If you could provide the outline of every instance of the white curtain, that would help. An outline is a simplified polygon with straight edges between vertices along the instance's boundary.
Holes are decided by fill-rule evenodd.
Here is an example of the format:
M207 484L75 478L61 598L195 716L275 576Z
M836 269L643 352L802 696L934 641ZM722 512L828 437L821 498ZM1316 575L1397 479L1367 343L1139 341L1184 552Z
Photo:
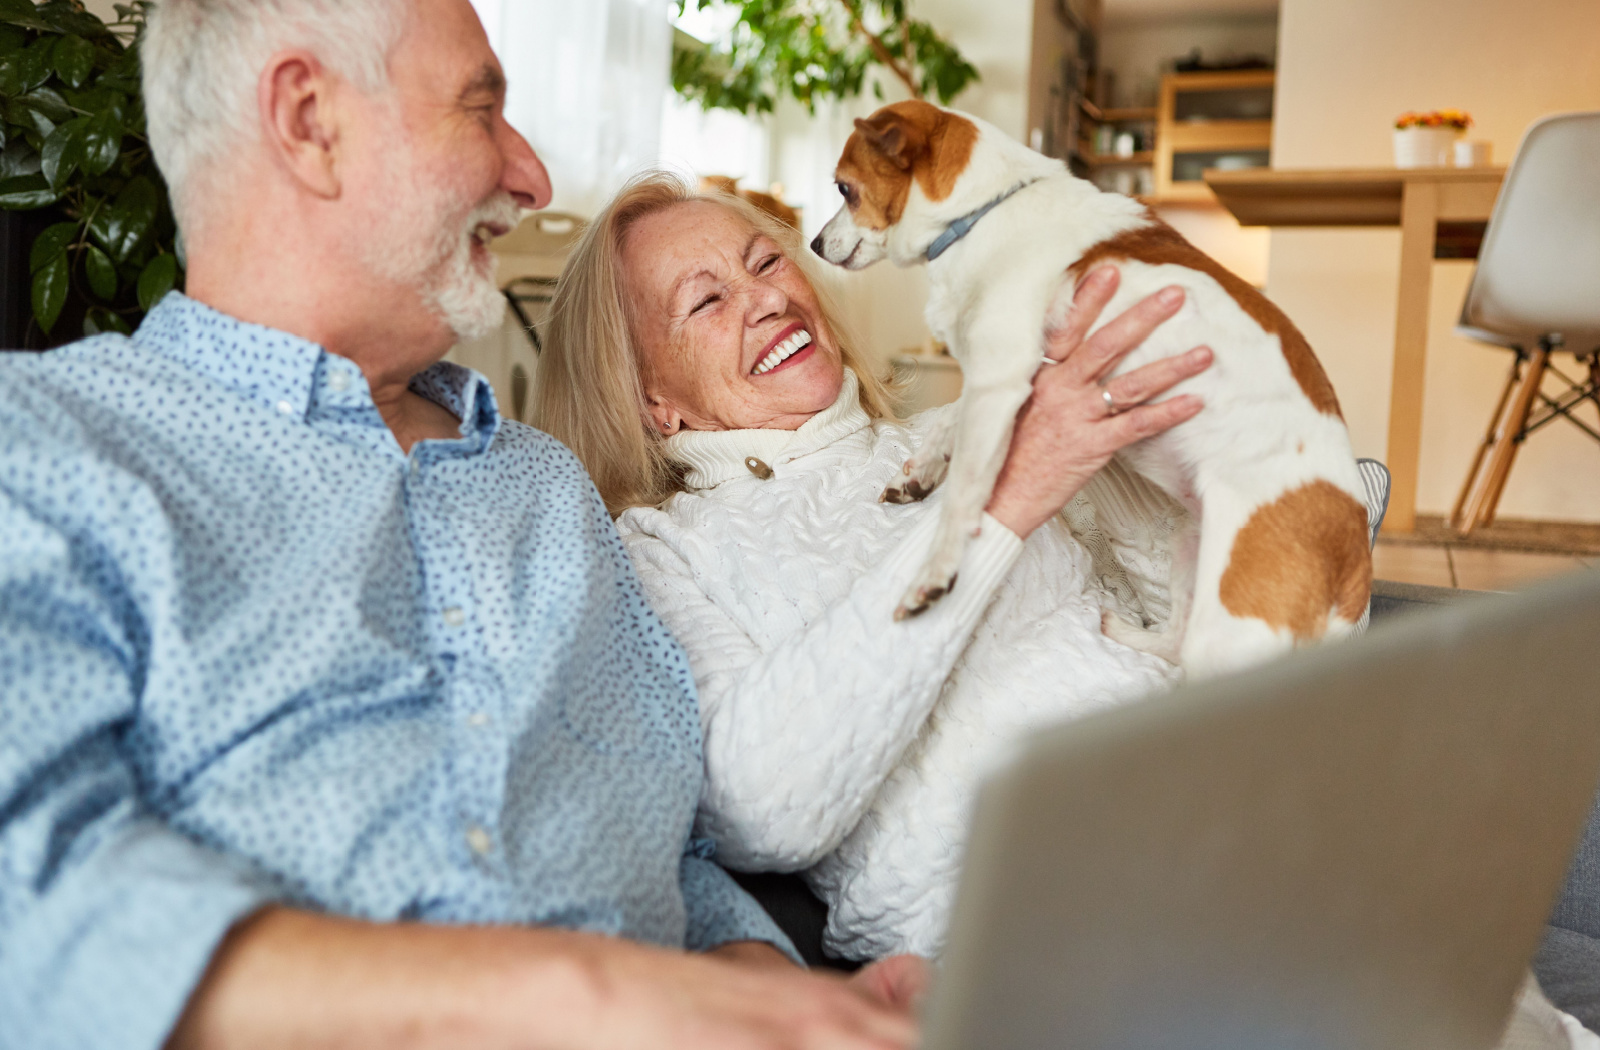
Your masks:
M635 170L659 160L663 101L670 88L671 0L473 0L510 80L506 114L511 123L527 137L550 170L555 192L553 208L591 215Z

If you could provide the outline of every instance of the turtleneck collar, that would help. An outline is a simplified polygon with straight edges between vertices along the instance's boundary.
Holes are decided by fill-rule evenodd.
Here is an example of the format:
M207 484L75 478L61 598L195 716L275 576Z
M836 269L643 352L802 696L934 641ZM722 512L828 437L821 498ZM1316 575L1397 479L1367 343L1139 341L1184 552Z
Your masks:
M871 420L859 404L859 383L853 372L846 367L839 396L830 407L817 413L796 430L760 429L713 431L682 431L666 440L668 457L686 468L685 483L690 490L710 490L732 478L753 476L745 460L754 457L773 469L821 449L870 425Z

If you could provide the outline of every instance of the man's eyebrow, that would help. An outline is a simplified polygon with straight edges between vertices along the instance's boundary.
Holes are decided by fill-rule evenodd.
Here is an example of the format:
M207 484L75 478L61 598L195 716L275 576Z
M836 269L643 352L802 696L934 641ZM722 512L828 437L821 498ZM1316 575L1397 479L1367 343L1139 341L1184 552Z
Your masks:
M506 80L501 70L486 62L462 90L460 97L463 101L475 95L487 93L497 97L502 96L506 88Z

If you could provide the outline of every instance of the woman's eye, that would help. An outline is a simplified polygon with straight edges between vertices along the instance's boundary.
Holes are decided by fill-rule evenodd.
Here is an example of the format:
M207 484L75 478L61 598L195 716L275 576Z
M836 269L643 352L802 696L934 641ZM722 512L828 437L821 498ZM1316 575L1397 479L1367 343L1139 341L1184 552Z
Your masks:
M779 264L780 258L776 254L765 259L758 264L756 271L759 274L767 273L774 269Z
M708 306L713 304L721 298L720 294L713 294L708 296L691 309L691 313L696 313Z

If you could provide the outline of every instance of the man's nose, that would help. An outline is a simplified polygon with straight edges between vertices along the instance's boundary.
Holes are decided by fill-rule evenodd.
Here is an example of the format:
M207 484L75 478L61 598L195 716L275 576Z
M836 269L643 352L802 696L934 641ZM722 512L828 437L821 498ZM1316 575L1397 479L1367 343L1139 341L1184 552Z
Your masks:
M505 162L501 183L503 189L510 193L523 208L540 209L549 206L553 193L547 170L525 138L510 125L502 116L499 121L501 149Z

